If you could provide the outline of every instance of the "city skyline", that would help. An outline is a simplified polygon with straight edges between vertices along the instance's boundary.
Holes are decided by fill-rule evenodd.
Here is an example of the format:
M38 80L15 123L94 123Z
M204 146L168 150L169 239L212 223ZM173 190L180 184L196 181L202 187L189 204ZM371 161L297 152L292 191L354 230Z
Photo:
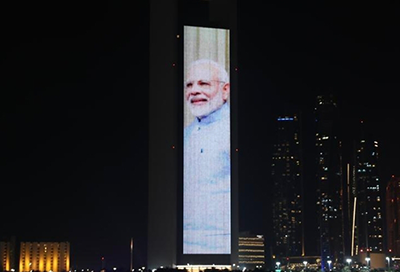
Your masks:
M135 239L135 256L138 266L146 258L142 247L146 241L147 140L148 36L148 7L144 0L135 7L118 4L83 8L54 6L54 13L46 13L43 5L20 8L10 3L6 24L7 49L3 58L2 107L1 120L5 138L2 145L2 178L5 182L5 204L0 209L4 219L0 224L0 234L14 235L25 241L69 241L71 245L71 263L80 266L99 266L104 255L108 264L129 266L129 250L131 236ZM239 84L239 137L240 231L266 232L269 205L264 197L269 187L272 143L270 133L275 116L298 110L311 119L317 95L330 92L336 95L343 125L344 146L348 153L357 131L355 127L362 119L380 143L381 181L387 183L392 175L400 176L399 158L400 146L397 140L398 124L397 102L395 96L400 84L397 80L399 55L396 28L398 6L365 6L359 10L354 7L340 8L322 4L287 6L272 3L262 7L255 1L239 2L238 80ZM259 213L264 215L260 222Z

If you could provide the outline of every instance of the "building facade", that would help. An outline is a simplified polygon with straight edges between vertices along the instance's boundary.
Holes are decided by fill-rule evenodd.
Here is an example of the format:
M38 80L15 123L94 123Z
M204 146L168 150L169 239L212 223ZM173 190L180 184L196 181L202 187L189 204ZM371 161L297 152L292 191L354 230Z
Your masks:
M21 242L17 244L16 240L13 236L9 241L0 241L0 248L1 264L0 271L3 272L7 271L28 272L32 271L47 272L64 272L70 270L70 246L69 242Z
M272 212L273 220L272 259L279 261L283 264L287 257L298 256L304 256L303 197L303 172L302 167L303 163L302 158L301 130L300 119L298 115L291 115L289 116L281 116L276 119L276 128L272 159L272 174L273 193Z
M17 261L18 255L16 254L17 252L15 236L10 239L7 239L7 241L0 241L0 272L11 271L16 271L18 267L17 266Z
M388 183L386 187L386 206L387 228L387 247L389 255L400 257L400 178L393 176Z
M69 242L21 242L20 248L19 267L19 272L23 272L38 271L42 272L46 271L59 272L70 271L70 246Z
M383 218L383 205L382 190L384 187L381 183L379 175L379 146L377 141L364 138L360 140L356 146L355 171L356 203L355 233L357 237L355 241L355 251L357 256L360 253L384 253Z
M208 267L213 264L225 267L237 262L238 220L238 164L237 107L238 103L237 76L237 28L236 1L222 0L212 0L208 1L198 0L174 0L170 1L152 0L148 3L150 8L149 87L149 169L147 255L147 267L152 270L161 267L178 267L189 264L194 264L198 267ZM229 237L230 243L221 254L216 254L210 251L200 251L196 249L184 251L184 243L189 244L189 238L184 237L185 220L184 215L184 203L185 199L183 181L185 175L183 134L185 117L184 102L184 67L188 58L185 54L185 41L188 36L185 32L185 27L199 27L198 33L203 33L201 28L214 29L224 29L229 31L229 35L222 42L227 47L219 47L228 58L221 61L220 50L208 51L209 56L224 63L224 67L229 74L231 94L229 99L230 113L230 202L229 211L231 220ZM206 41L204 35L194 34L201 42L196 41L192 44L195 48L189 58L199 58L204 55L204 49L219 43ZM190 232L186 231L187 236L194 240L199 238L201 234L191 235L197 230ZM190 243L194 246L202 246L202 243ZM203 167L205 172L210 167ZM210 228L204 232L216 229Z
M316 100L315 114L316 120L316 132L315 136L316 152L316 171L317 193L317 206L318 226L320 237L318 244L321 257L321 269L328 268L328 261L335 263L342 263L344 258L343 207L342 155L341 152L341 142L338 137L338 109L335 97L331 95L319 95Z
M238 269L243 270L244 268L249 269L264 268L265 264L265 244L263 235L255 235L248 232L241 232L239 235L238 258Z

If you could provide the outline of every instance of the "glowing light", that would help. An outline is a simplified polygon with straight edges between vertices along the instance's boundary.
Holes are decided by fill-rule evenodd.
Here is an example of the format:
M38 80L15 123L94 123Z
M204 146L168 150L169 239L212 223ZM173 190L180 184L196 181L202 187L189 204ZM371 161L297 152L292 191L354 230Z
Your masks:
M327 260L328 265L329 269L330 270L331 270L331 266L332 260Z
M276 120L281 121L292 121L295 119L291 117L280 117Z

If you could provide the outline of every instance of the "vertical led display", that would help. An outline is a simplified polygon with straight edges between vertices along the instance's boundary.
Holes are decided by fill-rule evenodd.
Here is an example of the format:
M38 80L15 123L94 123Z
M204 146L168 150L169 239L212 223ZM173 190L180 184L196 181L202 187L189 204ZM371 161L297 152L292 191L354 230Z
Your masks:
M231 167L230 114L230 108L229 99L230 95L229 30L225 29L188 26L184 26L184 65L183 70L184 116L183 187L183 254L231 254Z

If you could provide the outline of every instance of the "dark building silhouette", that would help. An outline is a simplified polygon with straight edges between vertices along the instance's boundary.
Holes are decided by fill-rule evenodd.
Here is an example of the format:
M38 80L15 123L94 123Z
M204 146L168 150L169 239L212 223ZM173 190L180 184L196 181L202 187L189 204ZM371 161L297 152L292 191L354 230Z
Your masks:
M300 256L304 256L304 241L303 198L303 170L300 117L295 114L276 117L275 124L276 130L273 145L271 170L273 198L272 203L272 221L273 233L271 249L273 263L278 262L284 264L287 257Z
M393 176L390 180L386 187L386 206L387 228L387 248L390 255L395 256L400 256L400 178Z
M328 259L334 263L342 263L344 255L343 226L343 191L341 142L338 137L339 130L338 109L335 97L331 95L319 95L316 100L315 114L316 128L315 140L316 154L316 171L317 193L317 208L319 239L318 247L321 257L321 269L328 268Z

